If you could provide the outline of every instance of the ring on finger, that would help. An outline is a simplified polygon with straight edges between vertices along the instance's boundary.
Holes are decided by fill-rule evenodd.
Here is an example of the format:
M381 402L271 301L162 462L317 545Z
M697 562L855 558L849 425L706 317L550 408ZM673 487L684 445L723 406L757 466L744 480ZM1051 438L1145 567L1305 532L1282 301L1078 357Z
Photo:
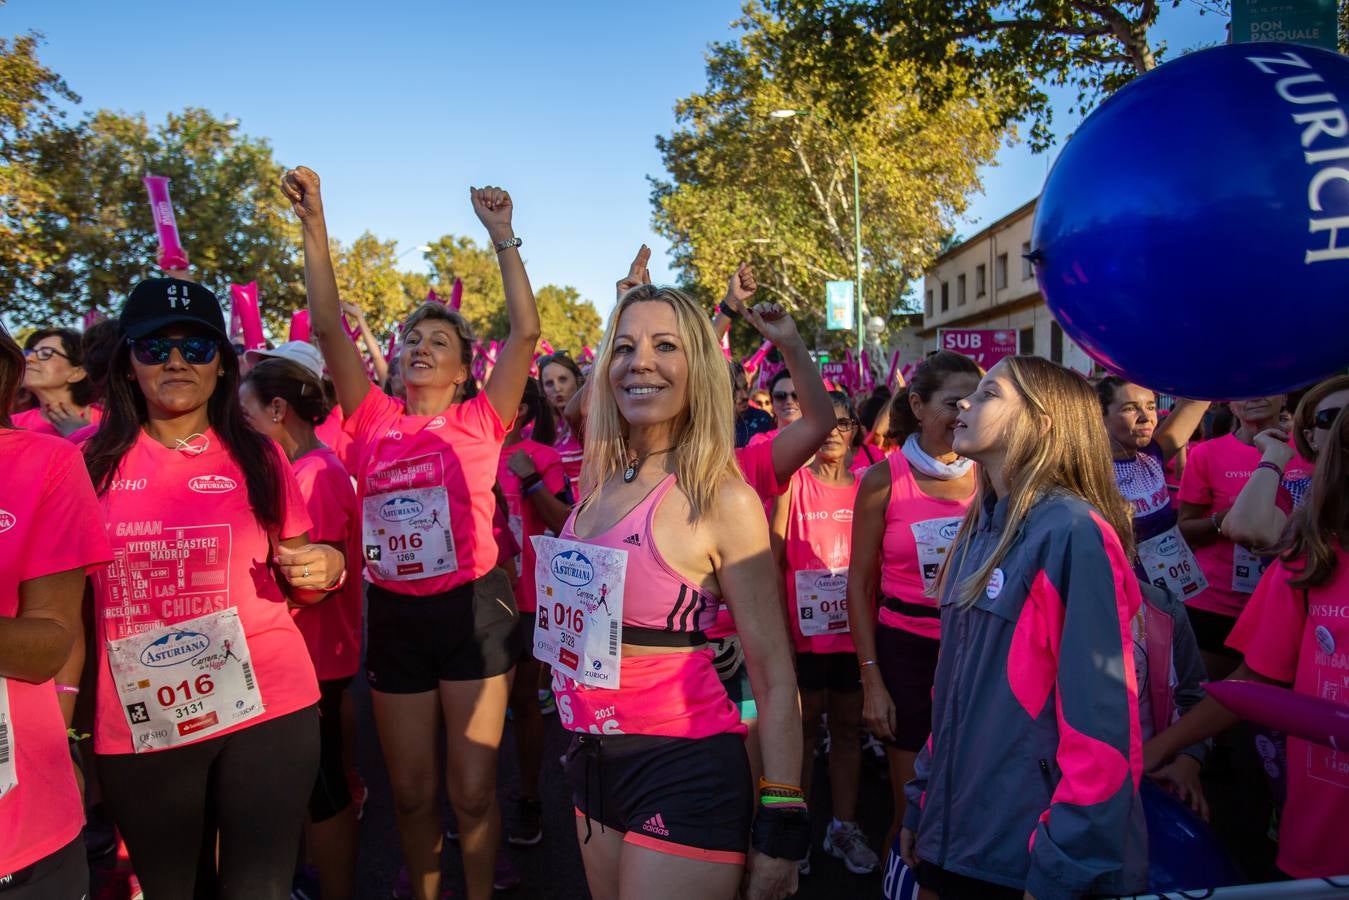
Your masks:
M307 578L310 576L310 570L308 565L305 565L302 573L302 577Z

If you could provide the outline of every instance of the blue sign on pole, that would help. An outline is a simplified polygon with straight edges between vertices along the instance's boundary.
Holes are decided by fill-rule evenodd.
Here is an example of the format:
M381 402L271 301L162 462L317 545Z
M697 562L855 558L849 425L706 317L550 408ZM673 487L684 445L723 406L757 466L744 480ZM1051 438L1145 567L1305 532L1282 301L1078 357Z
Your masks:
M855 285L852 280L847 281L830 281L826 283L826 322L828 330L851 330L855 325L854 296Z

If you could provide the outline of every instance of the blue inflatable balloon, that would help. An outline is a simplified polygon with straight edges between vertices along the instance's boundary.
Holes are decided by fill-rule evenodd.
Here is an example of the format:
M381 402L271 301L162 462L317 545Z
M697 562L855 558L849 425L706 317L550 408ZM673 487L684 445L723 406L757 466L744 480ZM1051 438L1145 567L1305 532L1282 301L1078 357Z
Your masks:
M1181 802L1149 779L1144 778L1140 790L1148 831L1149 857L1149 891L1195 890L1244 883L1244 878L1221 843L1206 823Z
M1212 48L1175 59L1121 88L1085 120L1066 145L1047 178L1033 223L1033 257L1042 294L1065 332L1108 370L1159 391L1198 399L1234 399L1283 393L1344 369L1349 362L1349 58L1321 49L1284 43L1249 43Z
M882 890L883 900L918 900L919 887L915 873L902 861L899 848L899 837L897 834L887 854L883 873Z

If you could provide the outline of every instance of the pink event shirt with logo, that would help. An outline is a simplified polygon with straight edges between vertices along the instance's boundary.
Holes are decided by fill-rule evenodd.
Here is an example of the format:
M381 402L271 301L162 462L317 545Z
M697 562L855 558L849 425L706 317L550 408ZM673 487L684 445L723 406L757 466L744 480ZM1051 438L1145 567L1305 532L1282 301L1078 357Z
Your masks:
M1208 507L1213 514L1230 509L1261 459L1261 451L1230 434L1190 447L1178 497L1180 502ZM1206 545L1191 548L1209 584L1207 589L1185 602L1195 608L1231 617L1239 616L1250 595L1232 590L1234 544L1223 536ZM1296 453L1284 470L1283 483L1296 482L1311 475L1314 467Z
M121 463L110 488L101 499L113 561L93 573L97 659L97 697L95 723L95 751L102 755L134 752L130 731L111 673L106 643L230 608L237 609L265 710L263 714L213 734L216 738L299 710L318 702L318 687L313 664L287 607L287 598L272 569L273 542L250 508L245 476L213 430L204 435L206 450L198 455L165 447L142 432ZM304 535L312 526L299 486L280 448L273 445L282 479L286 516L278 540ZM154 560L167 560L167 565L149 565Z
M521 548L519 577L516 592L517 607L521 613L535 612L537 608L537 592L534 574L536 556L530 537L546 534L547 528L530 498L521 494L521 480L509 467L508 460L517 452L524 452L530 457L536 471L541 477L541 490L553 495L561 493L569 486L563 460L555 449L526 438L514 444L502 447L497 475L510 515L518 518L521 524L521 534L517 540Z
M86 424L69 435L64 435L43 416L41 409L35 408L16 413L11 416L11 422L15 428L27 430L36 433L62 437L74 443L78 443L95 433L102 418L101 408L96 404L86 408L85 415Z
M66 571L91 568L111 559L101 515L82 457L74 445L61 438L0 427L0 465L5 473L0 482L0 617L18 616L21 583ZM0 799L0 876L34 864L78 838L84 823L83 809L71 762L65 724L51 679L35 684L11 678L5 680L12 721L8 725L17 785Z
M1349 552L1336 547L1337 564L1329 582L1304 591L1287 583L1294 574L1278 559L1269 567L1236 623L1226 643L1243 654L1247 665L1262 676L1292 685L1294 691L1349 707ZM1326 877L1345 873L1349 859L1349 753L1289 736L1287 740L1287 798L1281 819L1277 867L1296 878Z
M383 581L368 569L370 580L381 587L402 595L425 596L446 592L483 576L497 565L499 551L491 527L496 503L492 488L495 482L501 447L512 423L504 423L483 392L434 416L407 415L404 403L372 388L343 427L362 448L357 490L360 499L389 490L390 476L410 468L423 472L430 457L442 475L437 485L413 480L410 487L446 487L451 528L456 551L457 570L440 575L400 581Z
M806 637L802 634L797 609L796 572L802 570L847 570L850 560L852 523L860 476L855 476L851 485L830 485L822 481L806 468L794 472L786 495L789 505L784 548L787 613L796 652L827 653L856 653L852 637L847 633Z
M293 460L292 469L312 523L309 533L309 541L331 543L341 548L348 562L349 570L346 584L316 604L291 609L292 618L302 635L319 679L325 681L354 676L359 668L362 618L362 581L358 574L361 557L359 510L349 474L333 448L322 447Z

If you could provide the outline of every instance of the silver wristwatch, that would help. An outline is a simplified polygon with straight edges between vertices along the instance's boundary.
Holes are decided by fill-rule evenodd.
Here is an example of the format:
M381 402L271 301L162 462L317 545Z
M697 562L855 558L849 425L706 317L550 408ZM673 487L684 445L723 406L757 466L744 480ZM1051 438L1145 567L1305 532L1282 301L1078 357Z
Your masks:
M518 235L506 240L494 242L494 246L497 253L503 252L505 250L513 247L518 248L523 244L522 239Z

